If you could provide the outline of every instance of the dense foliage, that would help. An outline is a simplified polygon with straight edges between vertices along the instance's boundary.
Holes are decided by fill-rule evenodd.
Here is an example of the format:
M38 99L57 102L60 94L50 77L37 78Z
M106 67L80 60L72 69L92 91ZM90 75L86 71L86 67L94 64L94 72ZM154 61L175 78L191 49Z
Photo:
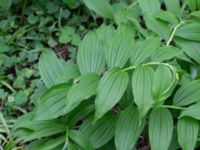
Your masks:
M103 0L86 0L78 1L68 0L58 1L40 0L38 4L34 1L28 5L25 0L21 18L15 17L7 10L15 4L9 4L2 6L2 11L8 15L0 24L2 29L0 41L1 47L0 53L1 69L1 79L0 94L4 107L0 116L0 138L3 144L2 148L8 150L16 147L29 150L92 150L96 149L103 150L130 150L134 149L171 150L181 149L186 150L192 150L199 147L200 93L200 79L199 75L200 53L200 0L135 0L131 2L124 0L113 1ZM67 46L67 51L61 54L57 51L59 46ZM19 24L14 23L21 19L25 25L22 29ZM15 122L11 130L8 124L9 121ZM7 119L13 119L8 121L2 116L11 116ZM47 23L41 23L49 16ZM7 71L14 68L15 73ZM10 26L3 26L5 22ZM15 120L23 112L22 116ZM6 140L5 134L9 135ZM76 47L78 50L76 55Z

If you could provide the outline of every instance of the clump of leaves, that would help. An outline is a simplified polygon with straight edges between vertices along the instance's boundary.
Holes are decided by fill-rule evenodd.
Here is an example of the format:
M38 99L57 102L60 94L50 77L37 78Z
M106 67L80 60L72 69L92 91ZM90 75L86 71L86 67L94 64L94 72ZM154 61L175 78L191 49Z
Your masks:
M61 0L34 0L30 1L24 0L0 0L0 75L0 111L5 121L8 125L9 130L18 117L27 112L32 110L35 102L47 89L42 82L39 75L38 62L41 51L51 49L56 53L58 57L66 60L70 59L75 60L75 56L77 51L77 46L80 41L81 33L87 32L84 26L89 17L85 7L83 11L81 7L81 1L72 2ZM6 131L5 126L0 118L0 149L10 150L11 149L20 149L14 146L20 141L13 141L11 133ZM88 21L87 27L93 26ZM81 14L77 11L82 11Z
M101 16L111 20L111 24L107 25L103 24L98 28L87 33L78 45L77 63L66 62L60 59L52 52L46 51L40 56L39 65L39 70L41 78L47 89L41 97L39 97L34 110L24 115L16 121L12 133L22 143L30 143L26 149L48 150L63 149L82 149L86 150L99 149L108 149L127 150L136 149L140 140L140 135L148 135L149 143L152 150L162 150L182 148L184 150L192 150L198 147L199 124L200 114L199 110L200 92L199 67L200 60L199 45L200 39L199 4L198 0L187 1L171 0L139 0L129 5L125 3L116 3L112 5L105 0L83 0L87 7ZM73 40L71 36L66 40ZM113 27L114 22L117 27ZM94 18L98 17L94 14Z

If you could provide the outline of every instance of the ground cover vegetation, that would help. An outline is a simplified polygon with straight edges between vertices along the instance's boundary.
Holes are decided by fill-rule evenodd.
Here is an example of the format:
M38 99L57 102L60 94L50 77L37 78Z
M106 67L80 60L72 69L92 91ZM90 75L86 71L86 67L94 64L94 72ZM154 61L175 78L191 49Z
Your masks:
M194 0L86 0L15 0L1 0L0 7L0 94L0 149L11 150L96 150L131 150L135 149L170 150L175 150L179 149L188 150L198 149L200 145L199 134L200 106L200 75L200 0Z

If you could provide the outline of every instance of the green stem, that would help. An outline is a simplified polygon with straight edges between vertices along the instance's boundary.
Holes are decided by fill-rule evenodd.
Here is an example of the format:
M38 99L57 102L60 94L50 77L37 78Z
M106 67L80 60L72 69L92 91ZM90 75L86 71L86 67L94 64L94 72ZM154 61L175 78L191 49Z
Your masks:
M164 65L170 68L171 69L173 69L173 67L167 63L154 62L151 62L143 64L141 66L145 66L154 65ZM134 65L132 66L131 66L122 70L123 71L127 71L135 69L139 66L140 66L140 65Z
M128 10L135 6L138 2L138 0L137 0L131 4L127 7L127 11Z
M8 83L4 81L0 81L0 83L6 87L11 91L15 93L16 92L12 87L12 86L8 84Z
M2 123L3 127L4 127L7 134L8 136L10 132L10 131L5 119L4 118L1 112L0 113L0 119Z
M181 110L185 110L186 108L185 107L181 107L170 105L163 105L160 107L173 109Z
M21 14L21 23L23 20L24 16L24 12L27 4L27 0L24 0L23 3Z
M171 34L169 39L166 44L168 46L171 42L172 41L175 34L177 30L181 25L185 23L186 22L182 21L177 25L175 26Z
M63 9L61 8L60 8L58 20L58 26L61 31L62 27L61 22L62 20L62 13Z

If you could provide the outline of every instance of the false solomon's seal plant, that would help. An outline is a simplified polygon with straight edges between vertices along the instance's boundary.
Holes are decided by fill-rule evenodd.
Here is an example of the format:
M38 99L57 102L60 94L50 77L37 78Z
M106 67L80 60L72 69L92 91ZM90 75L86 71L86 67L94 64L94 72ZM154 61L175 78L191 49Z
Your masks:
M58 150L62 149L75 150L92 150L96 149L105 150L128 150L137 149L140 140L148 135L149 143L152 150L174 150L180 148L184 150L192 150L198 146L199 123L200 117L200 82L198 74L198 69L200 61L200 29L199 12L200 4L198 0L161 0L139 0L128 6L124 3L110 5L107 0L83 0L87 7L101 16L111 20L111 25L102 24L99 28L89 31L83 38L78 47L77 59L76 63L66 62L60 59L52 52L42 52L39 62L39 67L41 78L47 89L43 96L39 97L34 110L22 116L15 124L13 129L13 133L20 142L29 142L27 149L42 150ZM115 27L112 25L115 21Z

